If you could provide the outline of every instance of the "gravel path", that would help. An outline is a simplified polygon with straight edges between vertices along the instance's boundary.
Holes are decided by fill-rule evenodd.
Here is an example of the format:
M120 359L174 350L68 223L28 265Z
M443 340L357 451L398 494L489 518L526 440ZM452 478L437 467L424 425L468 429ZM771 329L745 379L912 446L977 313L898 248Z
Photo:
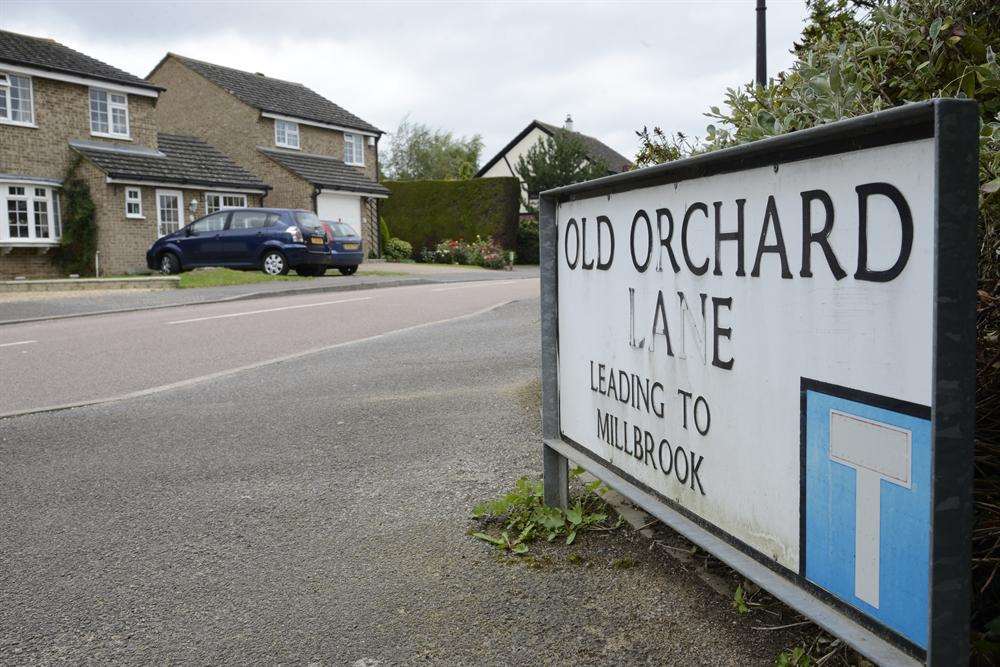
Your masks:
M0 662L233 663L404 664L599 664L768 665L791 638L783 632L758 632L697 578L650 549L648 541L629 531L587 535L572 546L533 547L534 564L505 562L492 547L466 536L471 505L504 492L519 475L539 473L539 421L534 400L538 362L538 300L528 299L476 317L395 335L141 399L0 421ZM611 565L627 557L631 568Z

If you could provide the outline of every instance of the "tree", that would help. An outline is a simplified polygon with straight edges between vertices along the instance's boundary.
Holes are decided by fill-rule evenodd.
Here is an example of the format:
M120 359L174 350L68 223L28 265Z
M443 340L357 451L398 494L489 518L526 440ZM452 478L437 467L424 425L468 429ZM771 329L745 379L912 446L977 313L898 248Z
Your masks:
M527 154L519 157L515 170L526 188L529 201L545 190L608 175L609 171L606 164L589 156L580 138L573 133L560 129L553 135L541 139L528 150ZM526 208L533 208L526 203Z
M403 119L395 132L390 135L389 153L382 166L386 178L393 180L454 180L471 178L477 171L483 144L479 134L468 137L456 137L450 132L439 129L433 129L424 124L410 122L408 117Z

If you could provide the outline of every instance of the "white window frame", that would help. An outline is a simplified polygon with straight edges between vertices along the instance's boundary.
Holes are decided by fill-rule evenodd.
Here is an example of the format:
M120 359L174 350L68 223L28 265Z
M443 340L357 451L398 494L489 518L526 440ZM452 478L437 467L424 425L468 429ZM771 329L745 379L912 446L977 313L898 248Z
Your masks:
M95 87L90 87L88 95L88 110L90 121L91 136L125 140L131 140L130 131L130 119L127 93ZM95 117L92 105L92 99L95 94L104 95L107 108L107 132L95 128ZM125 128L124 133L115 133L114 128L114 110L124 110ZM112 102L113 97L124 97L124 102Z
M124 190L125 206L125 214L126 218L135 219L146 219L143 213L142 200L142 190L138 187L126 187ZM129 207L130 204L135 204L139 207L137 212L130 212ZM136 194L135 198L130 198L130 194Z
M5 92L4 103L2 109L6 116L0 116L0 124L10 125L36 128L34 112L35 111L34 102L33 79L29 76L21 74L16 74L4 71L0 71L0 88ZM29 120L12 120L13 110L11 96L11 77L16 77L27 81L29 109Z
M36 183L0 182L0 244L7 246L14 246L21 244L36 246L41 245L58 245L61 235L60 209L57 188L47 185L40 185ZM9 201L23 201L27 203L28 227L28 237L11 237L9 226ZM35 203L45 203L49 236L37 236ZM24 189L24 195L10 195L8 190L12 187ZM42 191L42 195L37 194Z
M244 208L248 208L248 199L246 194L240 193L210 192L206 192L204 198L206 214L217 212L221 210ZM225 198L241 198L243 203L240 205L225 205ZM219 205L217 208L210 208L210 199L213 197L218 197Z
M183 192L179 190L156 189L154 193L156 204L156 225L157 237L160 238L168 234L174 232L170 231L164 233L162 230L162 224L161 213L162 211L160 199L161 195L168 196L176 196L178 204L178 230L186 227Z
M344 135L344 163L353 166L365 166L364 151L364 139L362 135L358 134L345 132ZM348 154L348 145L351 146L350 160ZM360 148L360 161L355 160L359 154L359 146Z
M300 150L300 127L298 123L291 121L275 119L275 145L281 147ZM294 135L294 144L290 139ZM282 130L280 133L279 128Z

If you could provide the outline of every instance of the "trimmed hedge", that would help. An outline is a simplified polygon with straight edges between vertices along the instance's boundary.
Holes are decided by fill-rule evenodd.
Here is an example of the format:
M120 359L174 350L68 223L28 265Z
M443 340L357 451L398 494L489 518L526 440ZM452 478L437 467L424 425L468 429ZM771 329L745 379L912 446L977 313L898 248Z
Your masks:
M516 178L479 178L464 180L387 181L382 183L392 191L381 207L381 213L388 224L393 236L411 243L416 254L426 248L433 249L441 240L452 239L474 240L477 235L484 237L491 236L506 249L515 249L517 242L520 201L520 186Z

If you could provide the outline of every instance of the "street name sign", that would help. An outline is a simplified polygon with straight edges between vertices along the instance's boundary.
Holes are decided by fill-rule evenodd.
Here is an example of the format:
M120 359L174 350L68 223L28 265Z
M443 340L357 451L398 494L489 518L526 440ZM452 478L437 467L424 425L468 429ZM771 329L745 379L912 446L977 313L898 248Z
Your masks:
M968 661L977 198L978 110L971 101L937 100L894 109L645 169L551 190L541 200L543 391L547 501L562 502L567 456L880 664L958 664Z

